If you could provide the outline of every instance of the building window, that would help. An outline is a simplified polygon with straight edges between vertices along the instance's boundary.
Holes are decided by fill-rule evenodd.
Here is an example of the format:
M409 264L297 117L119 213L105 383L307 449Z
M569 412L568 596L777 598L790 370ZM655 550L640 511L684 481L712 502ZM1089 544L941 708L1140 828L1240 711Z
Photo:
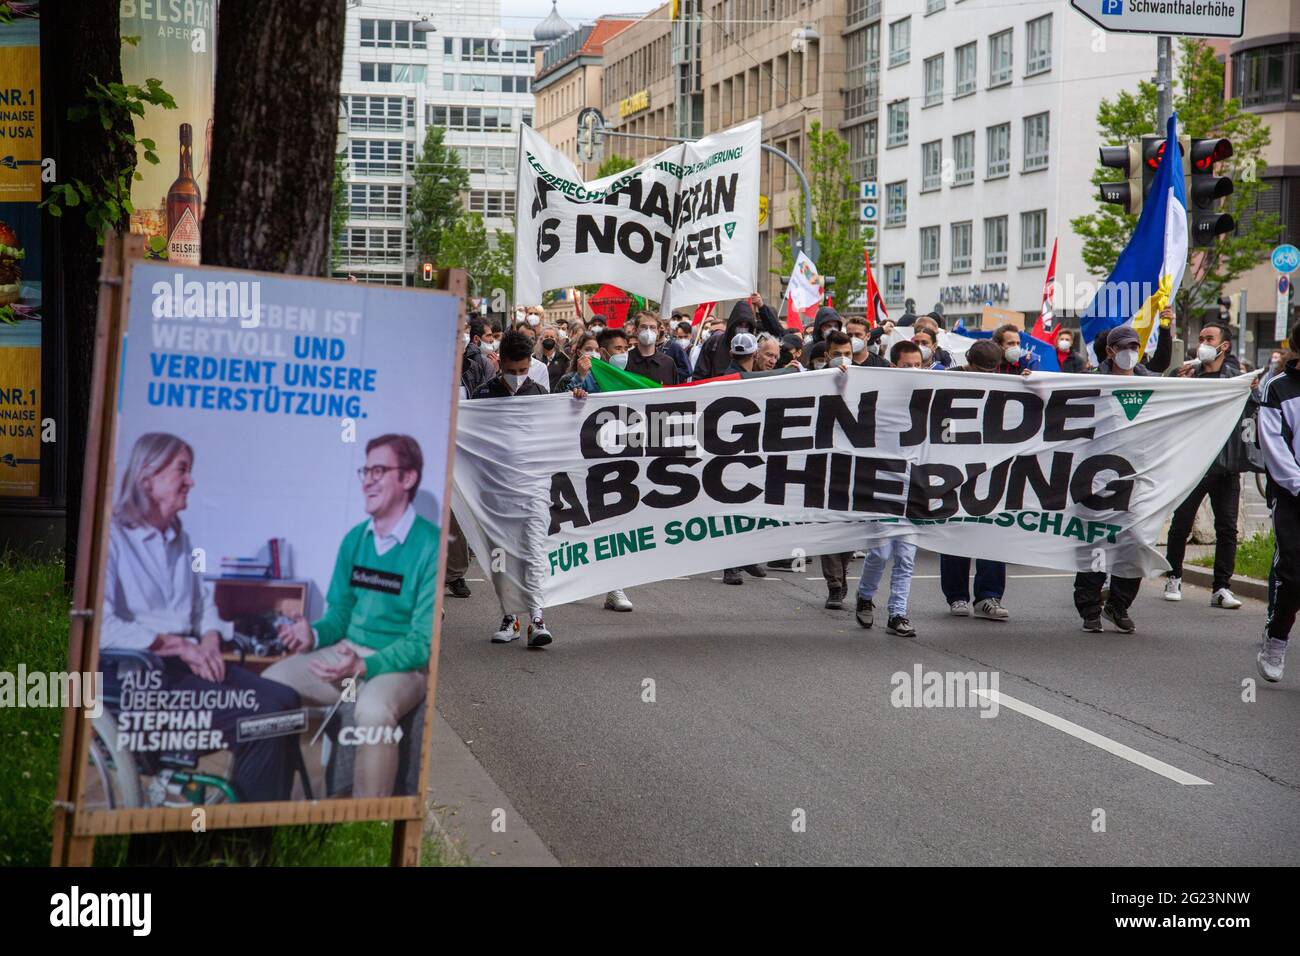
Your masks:
M487 107L470 107L439 105L427 105L426 110L426 123L454 130L499 132L511 129L513 110L509 108Z
M360 47L365 48L393 48L426 49L425 35L412 30L410 21L362 19L360 23Z
M379 263L383 262L400 263L404 258L404 229L363 228L347 228L341 236L342 258L356 262Z
M965 273L971 270L971 262L972 222L966 221L952 224L951 229L951 273Z
M926 15L938 12L944 9L946 5L946 0L926 0Z
M1046 239L1046 210L1038 210L1021 213L1021 266L1035 266L1045 264L1047 256Z
M516 172L516 149L512 147L486 146L461 146L454 148L459 161L469 173L490 174L502 174Z
M940 226L935 226L921 228L920 233L920 264L918 274L922 276L938 275L940 267Z
M382 185L355 183L349 185L349 219L390 220L400 221L404 218L403 187L399 185Z
M360 66L360 79L365 82L384 82L423 83L425 76L426 66L418 64L382 63L368 63L362 62Z
M1010 83L1012 79L1013 63L1013 30L1006 30L989 37L989 86L994 87Z
M884 275L884 293L886 304L902 303L904 298L905 282L905 264L886 264L883 269Z
M350 140L349 154L351 170L356 175L402 175L405 171L403 140Z
M1007 236L1008 220L1006 216L1001 216L984 219L984 245L985 255L984 268L988 270L1005 268L1007 260Z
M1049 161L1049 112L1024 118L1024 171L1045 169Z
M977 46L976 42L971 42L955 49L955 96L959 97L971 94L976 91L977 51Z
M907 144L908 140L909 121L908 112L908 100L904 100L888 104L887 111L887 148Z
M943 99L944 69L944 57L942 53L924 60L924 106L930 106L942 103Z
M1051 39L1052 15L1048 15L1027 22L1026 35L1026 77L1051 70L1052 55Z
M942 141L933 141L922 144L922 176L921 193L940 189L942 184Z
M349 130L372 131L401 131L404 127L404 115L407 105L413 109L413 100L398 96L377 96L351 95L348 104Z
M906 223L907 205L906 180L886 185L886 226L901 226Z
M910 17L906 17L889 25L889 66L893 67L908 62L910 58Z
M953 160L954 164L953 181L954 185L962 185L972 182L974 178L974 170L975 134L974 131L953 136Z
M992 179L1008 175L1010 170L1010 123L990 127L986 129L987 149L987 169L986 178Z
M1289 98L1292 103L1300 103L1300 43L1256 47L1236 54L1233 58L1233 93L1246 107L1288 102L1287 70L1289 61L1292 76Z
M876 119L849 127L843 132L849 147L849 157L851 177L856 183L874 179L876 174L877 132L878 127Z
M513 216L515 211L515 194L513 190L469 190L469 211L483 215L488 218L500 218L504 216Z

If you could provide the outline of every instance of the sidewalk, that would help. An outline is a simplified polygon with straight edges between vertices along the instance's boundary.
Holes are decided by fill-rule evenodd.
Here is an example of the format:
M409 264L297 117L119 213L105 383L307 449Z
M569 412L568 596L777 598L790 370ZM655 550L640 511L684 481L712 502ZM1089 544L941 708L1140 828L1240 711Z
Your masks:
M440 713L435 712L430 747L430 787L427 823L443 840L449 856L457 862L475 866L560 866L559 862L513 806L465 744ZM506 832L494 832L494 819L499 830L503 822Z

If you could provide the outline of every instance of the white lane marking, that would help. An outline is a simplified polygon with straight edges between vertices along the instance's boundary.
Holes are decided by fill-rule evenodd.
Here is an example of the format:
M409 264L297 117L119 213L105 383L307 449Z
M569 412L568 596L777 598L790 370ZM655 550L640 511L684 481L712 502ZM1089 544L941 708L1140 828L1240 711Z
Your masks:
M1072 722L997 691L974 689L974 693L1045 724L1183 785L1214 785L1210 782Z

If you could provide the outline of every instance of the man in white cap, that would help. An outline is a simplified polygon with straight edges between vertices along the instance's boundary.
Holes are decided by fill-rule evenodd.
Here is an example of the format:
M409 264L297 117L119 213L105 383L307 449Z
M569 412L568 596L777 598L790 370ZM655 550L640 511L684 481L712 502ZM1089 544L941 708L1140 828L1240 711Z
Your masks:
M753 334L748 332L740 332L734 336L730 345L731 362L723 374L746 373L754 371L754 362L758 347L757 340Z

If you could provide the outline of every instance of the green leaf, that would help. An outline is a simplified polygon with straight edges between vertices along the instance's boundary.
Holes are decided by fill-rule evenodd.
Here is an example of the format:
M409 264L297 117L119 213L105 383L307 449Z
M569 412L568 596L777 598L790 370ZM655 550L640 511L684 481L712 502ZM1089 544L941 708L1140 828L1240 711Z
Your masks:
M80 204L81 200L76 190L67 187L64 197L66 206L74 207Z
M140 138L139 143L147 150L155 150L156 146L155 141L149 138Z
M149 247L152 252L161 252L166 248L167 242L165 238L161 236L154 236L149 238Z
M56 204L49 204L48 209L51 215L57 217L62 217L62 208Z

